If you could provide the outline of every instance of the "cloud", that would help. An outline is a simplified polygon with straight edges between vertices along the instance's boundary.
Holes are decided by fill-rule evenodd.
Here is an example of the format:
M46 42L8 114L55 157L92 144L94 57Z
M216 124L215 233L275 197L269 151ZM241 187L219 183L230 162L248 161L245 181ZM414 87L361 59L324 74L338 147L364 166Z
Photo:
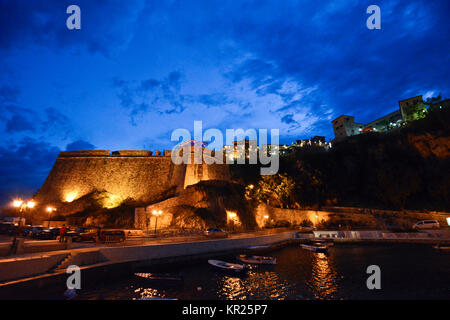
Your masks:
M49 107L44 110L45 116L41 121L40 126L42 132L47 132L51 135L56 135L63 138L63 139L67 139L69 135L73 132L72 125L70 119L53 107Z
M287 124L290 124L295 123L295 120L293 119L294 115L292 114L288 114L284 116L281 119L281 121Z
M9 85L4 85L0 86L0 103L15 103L20 92L20 91L17 87Z
M0 204L6 204L14 198L19 196L24 198L31 197L38 189L44 181L59 152L58 148L44 141L40 141L29 137L26 137L17 144L12 144L0 146Z
M19 99L20 89L16 86L4 85L0 87L0 110L2 111L0 115L0 123L4 123L6 133L11 134L26 132L30 133L31 132L38 133L42 135L52 136L56 135L65 139L72 131L71 122L68 117L63 114L53 107L47 107L42 111L20 106L18 99Z
M71 121L63 114L54 108L50 107L45 109L43 113L35 111L15 105L4 105L4 114L0 118L5 124L5 132L11 134L22 132L32 132L49 137L52 136L57 136L61 138L66 139L71 132L72 134L72 128Z
M97 1L79 0L75 3L81 8L81 30L67 30L66 21L69 16L66 12L68 6L74 4L72 0L66 0L35 1L17 0L15 1L1 1L0 6L0 29L5 31L0 33L0 48L8 49L33 44L47 47L52 46L60 48L76 48L83 47L92 53L101 53L107 55L113 50L120 48L130 41L134 23L143 6L143 1L126 2L118 0L101 0Z
M20 115L16 114L6 121L6 132L9 133L27 131L35 131L36 128L31 119L25 118L27 117Z
M66 151L70 151L87 150L94 150L96 147L90 143L86 141L80 140L78 140L71 143L69 143L66 147Z
M122 107L130 111L130 120L134 127L142 115L150 111L162 114L182 113L185 109L184 102L185 96L180 93L181 86L184 76L180 71L172 71L163 80L157 80L152 78L141 81L126 81L122 79L113 79L113 85L117 91L117 96Z

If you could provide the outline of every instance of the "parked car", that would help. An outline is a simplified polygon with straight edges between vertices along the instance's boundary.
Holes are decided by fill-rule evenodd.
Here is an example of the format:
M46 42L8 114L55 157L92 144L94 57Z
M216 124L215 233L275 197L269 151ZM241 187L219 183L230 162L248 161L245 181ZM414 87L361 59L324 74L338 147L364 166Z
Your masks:
M228 233L227 232L217 228L213 228L206 230L204 233L205 236L215 238L224 238L228 237Z
M110 242L120 242L125 241L126 237L125 232L122 230L108 229L104 230L101 230L100 233L100 239L101 241Z
M22 236L26 237L30 235L31 234L32 226L28 225L24 227L21 232L22 234Z
M74 230L73 239L73 241L92 241L96 242L100 239L99 228L91 227L90 228L84 227L79 227Z
M17 228L13 223L9 222L4 222L0 223L0 234L11 235L14 233Z
M316 227L312 226L299 226L299 232L310 232L316 230Z
M27 235L28 236L30 236L32 238L37 238L41 232L45 229L43 226L32 226L29 231Z
M60 234L60 228L45 228L47 229L43 229L36 237L41 240L55 240Z
M89 229L85 228L76 228L75 230L67 229L65 236L72 239L73 242L78 241L80 241L80 233L84 232Z
M440 228L440 225L438 221L436 220L422 220L413 225L413 229L419 230L422 229L436 229Z

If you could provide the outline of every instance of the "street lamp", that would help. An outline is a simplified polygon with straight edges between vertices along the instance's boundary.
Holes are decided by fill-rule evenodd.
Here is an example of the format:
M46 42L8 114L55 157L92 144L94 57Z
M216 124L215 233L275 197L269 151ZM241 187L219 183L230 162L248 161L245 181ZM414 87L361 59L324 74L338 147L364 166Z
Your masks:
M152 213L155 217L156 218L155 223L155 234L156 236L157 228L157 223L158 215L159 217L162 213L162 211L160 210L153 210Z
M13 206L17 208L21 207L23 203L23 201L19 199L20 200L14 200L13 202Z
M263 217L265 221L264 222L264 228L268 227L267 226L268 221L269 217L269 215L264 215Z
M35 207L36 203L32 200L31 200L26 203L24 203L21 199L17 199L13 201L13 207L18 208L20 215L19 214L19 219L18 226L14 233L13 243L12 244L11 249L11 253L15 253L17 249L17 235L19 232L23 217L23 213L27 208L31 209Z
M46 210L49 214L49 219L48 228L50 228L51 219L52 215L53 212L56 211L56 208L50 207L50 206L46 208Z
M20 219L18 224L20 225L22 221L23 215L24 210L28 208L31 209L32 209L35 207L36 203L32 200L31 200L26 203L20 199L17 199L13 201L13 207L18 208L19 210L20 215Z

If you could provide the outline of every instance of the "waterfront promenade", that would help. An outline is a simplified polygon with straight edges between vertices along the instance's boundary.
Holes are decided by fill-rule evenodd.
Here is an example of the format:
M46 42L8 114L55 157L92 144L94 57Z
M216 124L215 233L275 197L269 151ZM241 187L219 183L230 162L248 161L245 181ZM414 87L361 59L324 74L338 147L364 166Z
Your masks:
M85 246L68 249L18 255L10 257L4 257L0 259L0 293L7 287L21 286L26 283L34 283L40 286L45 286L52 279L65 277L66 268L70 265L80 266L82 270L104 268L126 263L131 264L145 264L168 263L174 261L188 260L204 255L214 255L239 250L251 245L270 245L294 239L296 232L276 229L249 233L233 234L224 239L210 239L200 236L191 236L145 239L132 239L120 244L83 244Z
M13 291L32 287L38 289L50 286L63 286L67 277L66 268L70 265L76 265L81 268L85 280L92 279L96 280L113 274L131 272L135 267L189 261L230 253L244 252L248 246L261 245L282 245L287 243L308 241L313 239L322 238L333 240L336 244L353 243L403 243L450 244L450 230L446 229L433 231L410 233L395 233L377 230L359 231L316 231L312 233L299 233L295 230L281 229L270 229L256 232L233 234L228 238L222 239L209 239L200 235L159 238L135 238L119 244L111 244L77 243L70 249L25 254L0 258L0 297Z

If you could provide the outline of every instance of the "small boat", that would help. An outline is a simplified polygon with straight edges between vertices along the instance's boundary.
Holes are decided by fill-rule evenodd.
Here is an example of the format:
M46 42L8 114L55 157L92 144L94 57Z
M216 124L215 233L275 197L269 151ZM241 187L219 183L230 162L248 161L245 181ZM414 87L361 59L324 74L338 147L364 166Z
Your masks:
M142 280L147 280L155 282L183 282L184 280L183 276L179 274L167 274L147 273L135 273L136 277Z
M325 240L314 240L313 243L313 245L325 246L329 247L334 246L334 242L329 241Z
M261 264L272 265L276 264L276 258L270 257L260 256L240 255L236 258L242 262L250 264Z
M252 251L262 251L267 250L271 248L271 245L258 245L254 246L249 246L245 249Z
M328 247L324 245L313 245L301 244L301 247L306 250L313 251L311 252L326 253L328 251Z
M446 250L444 251L450 250L450 245L438 245L440 244L433 246L434 249L439 250Z
M208 263L213 266L225 271L242 272L246 270L246 266L242 264L237 264L229 263L224 261L216 260L208 260Z
M66 300L71 300L77 296L76 290L74 289L68 289L64 292L64 296L68 299Z
M248 246L247 249L252 250L257 250L266 249L270 248L270 245L259 245L254 246Z
M179 300L175 298L158 298L160 297L150 298L152 297L148 298L144 297L145 298L139 298L139 300Z

